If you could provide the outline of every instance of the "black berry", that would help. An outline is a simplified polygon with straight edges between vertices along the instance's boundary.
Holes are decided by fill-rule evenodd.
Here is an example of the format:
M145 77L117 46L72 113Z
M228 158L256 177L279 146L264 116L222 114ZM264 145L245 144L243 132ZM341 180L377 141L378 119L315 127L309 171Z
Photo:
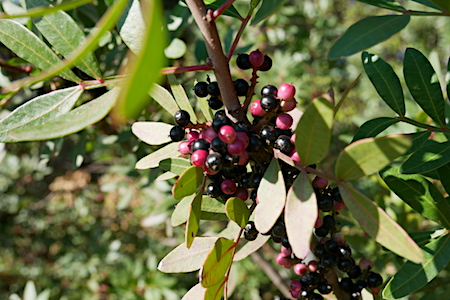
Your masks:
M205 97L209 94L208 93L207 89L208 83L204 82L198 82L194 87L194 91L196 95L196 96L201 97Z
M247 54L239 54L236 60L236 63L239 68L245 70L250 69L252 66L251 62L250 64L249 55Z
M218 97L214 96L213 96L208 99L208 106L213 110L217 110L223 107L223 103Z
M242 79L237 79L234 82L234 86L238 97L239 96L246 96L249 88L249 85L246 80Z
M170 137L173 142L177 142L183 140L184 136L185 136L185 132L183 128L184 127L178 126L174 126L170 131Z

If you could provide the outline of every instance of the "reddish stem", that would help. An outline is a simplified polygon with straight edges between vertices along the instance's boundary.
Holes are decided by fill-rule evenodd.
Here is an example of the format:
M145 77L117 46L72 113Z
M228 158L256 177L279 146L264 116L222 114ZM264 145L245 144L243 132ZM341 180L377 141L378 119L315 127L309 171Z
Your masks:
M214 20L224 13L225 10L234 3L235 0L227 0L217 9L213 12L213 20Z
M251 84L249 90L246 96L246 98L242 107L245 112L248 110L248 107L254 94L255 94L254 92L257 82L258 84L257 78L258 80L257 69L255 68L254 67L252 73Z
M161 75L176 74L184 73L194 71L208 71L212 70L212 66L207 64L203 64L205 65L190 66L182 67L171 67L165 68L160 71Z
M244 30L249 21L251 17L251 13L249 13L245 19L243 19L240 27L237 34L229 51L227 55L227 60L230 61L231 57L233 54L236 48Z

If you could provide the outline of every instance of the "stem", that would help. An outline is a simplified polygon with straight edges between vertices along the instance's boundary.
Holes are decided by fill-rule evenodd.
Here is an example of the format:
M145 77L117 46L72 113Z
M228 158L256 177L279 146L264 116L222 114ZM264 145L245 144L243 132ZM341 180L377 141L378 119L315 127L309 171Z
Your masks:
M252 15L252 11L250 11L246 18L242 20L242 22L237 34L229 51L227 55L227 60L229 61L235 50L242 34Z
M241 108L241 106L235 90L227 59L223 52L223 50L218 33L212 14L212 10L207 10L203 0L185 0L203 36L208 53L212 64L212 68L214 72L220 89L221 95L227 115L231 120L234 123L241 121L248 122L245 113Z
M450 16L450 13L446 12L430 12L420 11L410 10L406 10L402 12L405 14L408 14L418 16Z
M235 0L227 0L217 9L213 12L213 20L214 20L224 13L224 12L228 7L232 5Z
M445 127L437 127L430 125L425 124L406 117L404 116L400 116L402 117L397 117L398 120L407 123L411 124L418 127L433 131L446 132L450 132L450 129L449 129Z
M176 74L184 73L192 71L208 71L212 70L212 66L207 64L203 64L205 65L190 66L184 67L171 67L165 68L160 71L161 75Z
M242 107L244 111L247 111L250 103L254 94L256 84L258 83L257 78L258 80L257 69L255 68L254 67L252 73L251 84L249 90L246 96L246 98Z

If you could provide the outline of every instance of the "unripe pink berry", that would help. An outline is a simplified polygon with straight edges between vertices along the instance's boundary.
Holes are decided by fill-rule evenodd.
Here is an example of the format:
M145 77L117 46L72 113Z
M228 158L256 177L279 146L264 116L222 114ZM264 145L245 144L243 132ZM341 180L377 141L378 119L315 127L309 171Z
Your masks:
M190 159L193 165L198 167L202 167L205 166L206 159L208 155L208 153L206 150L200 149L193 152Z
M212 127L210 127L205 130L202 131L204 137L202 137L210 143L217 135L217 134Z
M249 59L251 64L256 68L261 66L264 62L264 56L262 52L258 50L254 50L256 51L252 51L249 55Z
M277 127L281 129L281 130L285 130L290 129L293 123L293 119L290 115L285 113L281 113L276 117L276 121L275 122Z
M292 254L292 250L291 248L287 248L283 246L281 246L281 253L282 253L286 256L290 256Z
M223 125L219 130L218 137L219 135L220 140L228 144L230 144L234 142L236 138L236 132L234 128L232 126L228 125Z
M321 216L319 214L318 216L315 223L314 228L318 228L323 225L323 220Z
M191 149L190 148L190 143L188 141L184 141L179 144L178 149L181 154L186 155L190 154Z
M297 105L297 103L295 99L292 99L288 101L284 100L281 100L280 103L280 107L284 112L288 112L293 110Z
M249 161L249 153L247 151L243 151L243 153L239 156L239 160L237 164L240 165L246 165Z
M238 139L235 139L234 142L228 145L227 148L228 153L232 155L241 155L245 150L245 145L243 141Z
M300 276L306 273L307 272L307 268L305 264L301 263L296 263L298 264L294 265L294 272L298 275Z
M237 188L235 195L236 198L239 198L244 201L248 199L249 196L248 191L247 189L240 187L241 188Z
M337 232L332 235L332 239L336 240L337 242L341 244L345 242L345 238L343 233L341 232Z
M287 259L284 255L283 253L279 253L276 257L276 263L279 265L283 265L287 263Z
M233 194L236 192L237 188L235 182L230 179L224 179L221 184L221 188L222 192L228 195Z
M263 116L267 114L267 113L261 106L260 101L262 100L258 99L254 101L250 104L250 111L253 116L263 117Z
M363 271L369 268L372 268L373 267L373 263L372 260L365 258L364 258L359 261L359 266Z
M293 265L290 259L287 259L287 262L282 266L287 269L291 269Z
M328 180L325 178L319 177L321 176L316 176L312 182L312 185L317 188L319 189L323 189L327 187L328 185Z
M314 272L316 272L318 268L318 264L316 260L312 260L308 263L308 267L309 271Z
M246 148L248 146L249 142L249 136L244 132L236 132L236 139L238 139L244 142Z
M195 140L199 139L199 133L196 131L189 131L187 134L188 141L191 142L195 141Z
M301 161L301 160L297 151L296 151L292 153L290 157L291 159L295 161L300 163Z
M299 299L301 296L301 291L296 292L291 290L290 292L291 296L295 299Z
M291 291L297 292L301 291L302 287L302 285L300 281L296 279L292 280L290 285Z
M295 145L296 135L296 133L293 133L290 139L290 141L293 142L291 143Z
M345 207L345 203L343 202L334 201L334 209L338 211L343 210Z
M281 100L289 101L289 100L293 99L296 91L295 87L291 84L285 83L278 88L277 97Z

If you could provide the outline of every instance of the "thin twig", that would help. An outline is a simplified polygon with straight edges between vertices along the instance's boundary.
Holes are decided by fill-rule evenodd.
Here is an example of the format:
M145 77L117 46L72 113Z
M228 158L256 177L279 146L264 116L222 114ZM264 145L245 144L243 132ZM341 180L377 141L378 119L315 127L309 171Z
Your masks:
M160 72L162 75L175 74L179 74L194 71L208 71L212 70L212 66L207 64L203 64L205 65L190 66L182 67L170 67L162 69Z

